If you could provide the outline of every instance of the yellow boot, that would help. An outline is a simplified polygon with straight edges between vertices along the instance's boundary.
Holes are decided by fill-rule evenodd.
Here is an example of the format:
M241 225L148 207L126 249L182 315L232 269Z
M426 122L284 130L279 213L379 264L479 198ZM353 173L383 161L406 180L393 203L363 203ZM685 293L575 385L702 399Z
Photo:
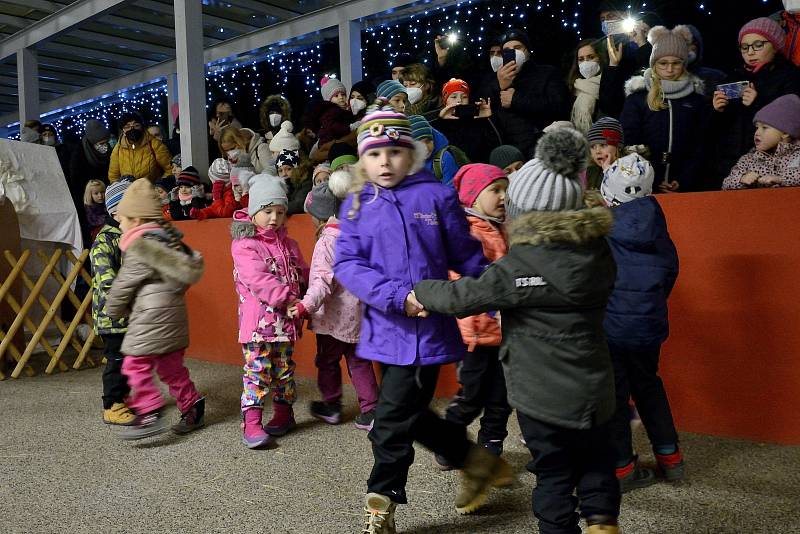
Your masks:
M588 527L587 534L619 534L620 532L619 527L615 525L610 525L596 524Z
M126 426L130 425L135 422L136 416L125 403L114 403L111 408L103 410L103 420L106 424Z

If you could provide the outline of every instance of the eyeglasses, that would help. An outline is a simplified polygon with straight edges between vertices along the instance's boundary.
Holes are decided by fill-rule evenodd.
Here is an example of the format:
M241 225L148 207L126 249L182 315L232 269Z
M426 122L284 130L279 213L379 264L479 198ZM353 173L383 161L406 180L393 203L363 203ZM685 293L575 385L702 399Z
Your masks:
M760 41L755 41L751 44L741 43L739 47L742 53L747 53L751 47L755 51L761 51L764 47L769 41L763 40L758 40Z
M658 69L667 69L669 68L676 69L681 67L685 64L681 61L659 61L655 64Z

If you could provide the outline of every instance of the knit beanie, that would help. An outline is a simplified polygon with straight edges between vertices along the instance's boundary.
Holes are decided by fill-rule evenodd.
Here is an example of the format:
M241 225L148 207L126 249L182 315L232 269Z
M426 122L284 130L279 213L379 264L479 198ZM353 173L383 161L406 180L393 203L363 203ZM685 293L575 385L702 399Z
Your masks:
M527 33L519 29L511 28L504 33L499 39L499 43L501 47L506 43L515 40L520 42L529 50L531 50L530 39Z
M353 84L350 94L354 91L358 92L361 95L369 102L371 100L370 96L374 97L376 90L375 85L370 82L366 80L362 80Z
M561 129L543 135L538 142L534 158L519 169L511 180L506 197L507 216L512 219L530 211L548 211L579 210L583 205L583 189L579 179L579 173L586 168L588 153L588 145L583 135L576 131L568 129Z
M155 187L159 187L165 191L168 192L172 191L176 185L176 181L173 175L166 175L155 181L154 184Z
M278 132L273 137L269 144L270 151L275 152L280 152L283 150L289 150L298 151L300 148L300 141L292 134L293 130L293 123L287 120L282 123Z
M339 80L335 78L323 77L321 83L321 87L320 89L323 100L328 101L338 92L341 91L346 95L347 93L344 84Z
M337 215L342 201L335 196L331 190L327 182L322 182L313 188L305 200L304 211L319 220L324 221L328 220L332 216Z
M117 211L118 206L125 192L131 184L131 181L121 179L108 185L105 194L105 203L107 212L113 216Z
M411 127L411 134L414 140L422 141L426 139L433 140L433 130L430 124L426 118L420 115L411 115L408 117Z
M387 80L382 82L377 86L376 95L379 98L385 98L387 101L399 93L407 93L406 89L399 81L393 80Z
M103 140L106 140L110 138L110 131L102 125L99 121L92 119L86 121L85 128L85 137L92 145L96 144Z
M442 92L442 102L446 104L446 102L450 95L457 92L461 92L466 94L469 99L470 89L467 83L463 80L453 78L443 85Z
M332 160L330 168L332 172L337 170L346 165L353 165L358 162L358 156L348 155L344 155Z
M276 166L278 169L283 166L286 165L293 167L297 167L300 162L299 152L296 150L289 150L283 149L279 154L276 159Z
M605 144L613 146L624 146L624 133L621 123L616 119L609 117L604 117L599 119L590 127L586 135L588 141L590 146L597 144Z
M177 186L185 186L192 187L201 184L200 180L199 173L196 168L192 166L188 166L180 172L177 182Z
M779 23L767 17L762 17L751 20L742 27L739 33L738 42L741 43L744 36L748 34L756 34L762 36L772 44L776 51L783 53L785 46L786 34Z
M609 168L605 170L600 189L601 194L609 206L614 206L652 194L654 171L652 165L638 154L633 153L616 160Z
M328 173L329 176L332 171L331 166L327 163L321 163L314 168L312 175L312 181L315 181L318 174L324 173Z
M648 40L652 46L652 50L649 63L652 69L656 62L665 57L672 56L680 58L686 65L689 50L688 47L691 40L691 34L687 37L683 34L679 32L670 30L663 26L656 26L649 31L648 36Z
M133 182L126 190L116 210L119 215L131 218L138 218L152 220L160 219L163 217L161 200L152 183L148 178L140 178Z
M505 172L501 169L493 165L479 163L463 165L455 175L453 184L458 194L459 200L464 207L472 207L480 194L484 189L494 182L501 179L507 179Z
M212 163L208 172L208 176L212 183L219 181L226 183L230 182L231 165L225 158L217 158Z
M796 94L790 93L777 98L757 112L754 118L754 123L759 122L763 123L789 135L794 140L800 139L800 98Z
M366 115L358 129L358 152L360 156L370 149L392 146L403 147L413 150L414 146L409 119L403 114L395 112L392 107L386 106L378 110L374 111Z
M490 164L503 169L515 162L519 161L524 162L526 159L522 152L516 147L512 145L501 145L493 149L490 155Z
M182 161L181 154L176 154L171 160L171 164L178 167L182 168L182 164L181 163Z
M249 195L248 214L251 218L264 208L275 205L288 206L288 201L285 181L273 175L263 173L254 175L249 180Z

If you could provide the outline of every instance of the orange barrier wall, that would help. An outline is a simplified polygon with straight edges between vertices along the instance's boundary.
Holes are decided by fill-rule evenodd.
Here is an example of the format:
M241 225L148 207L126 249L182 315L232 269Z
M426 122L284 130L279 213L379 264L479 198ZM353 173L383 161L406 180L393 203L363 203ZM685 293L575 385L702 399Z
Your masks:
M678 427L684 431L773 442L800 445L800 240L797 221L800 188L792 189L659 196L681 259L681 273L670 301L671 335L662 352L662 372ZM188 243L205 254L207 274L189 293L191 340L190 357L228 363L241 364L240 348L236 342L237 320L228 228L230 219L179 223ZM314 239L314 229L308 216L294 216L288 228L310 262ZM308 331L296 348L298 374L314 377L314 334ZM442 396L452 395L456 389L454 367L446 366L437 393Z

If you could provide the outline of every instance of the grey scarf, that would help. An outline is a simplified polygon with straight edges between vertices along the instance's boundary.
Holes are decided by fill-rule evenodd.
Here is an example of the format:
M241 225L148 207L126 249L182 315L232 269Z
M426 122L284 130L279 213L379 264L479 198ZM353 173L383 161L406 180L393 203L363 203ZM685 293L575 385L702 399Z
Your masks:
M670 81L668 80L661 80L661 85L665 99L671 100L678 99L688 96L694 92L694 86L692 78L687 74L685 77L679 80ZM647 69L644 74L645 84L647 90L650 91L653 82L652 73L652 69Z

